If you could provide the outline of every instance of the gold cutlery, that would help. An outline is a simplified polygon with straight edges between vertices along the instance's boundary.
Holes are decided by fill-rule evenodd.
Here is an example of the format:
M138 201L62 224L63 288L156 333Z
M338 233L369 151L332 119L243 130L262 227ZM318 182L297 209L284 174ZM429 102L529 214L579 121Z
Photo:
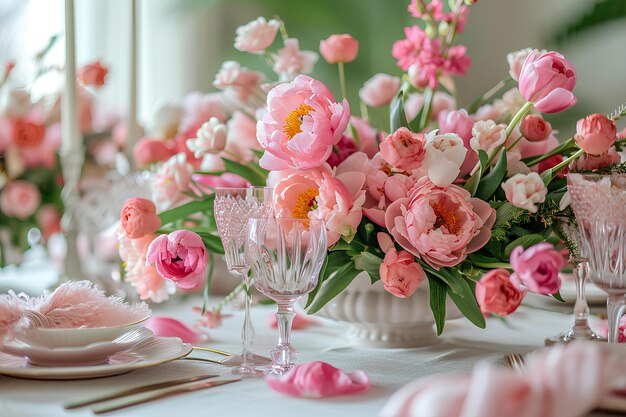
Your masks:
M203 351L210 352L218 354L225 356L234 356L234 354L217 349L210 348L198 346L193 346L193 349Z
M83 407L97 403L116 399L132 395L146 392L154 390L166 388L207 379L218 377L220 375L198 375L169 381L165 381L136 387L115 392L87 399L67 403L63 405L64 409L69 410Z
M196 384L173 388L150 394L146 396L136 399L124 400L112 403L112 404L93 407L91 411L95 414L102 414L153 401L177 395L215 387L240 381L242 379L229 379L231 380L211 381L202 382Z
M205 362L217 364L221 365L225 365L222 362L210 359L197 357L192 357L188 356L181 359L186 360L192 360Z

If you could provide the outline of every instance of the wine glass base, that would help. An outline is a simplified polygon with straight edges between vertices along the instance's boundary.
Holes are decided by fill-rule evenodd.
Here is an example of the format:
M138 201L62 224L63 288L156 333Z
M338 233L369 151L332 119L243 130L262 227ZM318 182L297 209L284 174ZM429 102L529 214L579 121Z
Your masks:
M602 342L606 343L607 339L595 333L588 327L582 331L576 330L572 330L549 337L545 339L545 346L551 346L559 344L566 344L572 342L576 340L581 341L589 341Z
M271 370L269 367L261 368L246 366L239 366L232 370L233 374L248 378L262 377L270 372Z
M256 354L251 354L248 363L253 366L268 366L272 363L270 359ZM220 361L223 365L228 366L240 367L243 363L243 357L241 354L233 355Z

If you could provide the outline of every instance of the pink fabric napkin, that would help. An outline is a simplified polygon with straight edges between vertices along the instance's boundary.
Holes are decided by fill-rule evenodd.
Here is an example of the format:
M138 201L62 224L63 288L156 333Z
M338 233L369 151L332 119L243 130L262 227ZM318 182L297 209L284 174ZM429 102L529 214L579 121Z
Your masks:
M563 346L558 346L532 355L527 362L527 372L523 374L485 363L478 364L470 375L426 377L412 382L395 393L380 412L379 417L574 417L586 415L595 405L617 385L626 370L626 365L606 345L588 342L578 342Z
M293 397L314 398L321 398L365 392L370 387L370 378L362 371L356 371L347 373L327 363L318 361L299 364L283 376L276 376L268 375L265 379L269 386L276 391Z

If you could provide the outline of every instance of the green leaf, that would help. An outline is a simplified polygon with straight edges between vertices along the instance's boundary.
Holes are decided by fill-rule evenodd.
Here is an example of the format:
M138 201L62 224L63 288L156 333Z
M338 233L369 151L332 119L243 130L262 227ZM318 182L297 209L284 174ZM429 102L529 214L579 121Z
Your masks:
M319 292L319 295L315 297L315 299L309 308L308 314L312 314L317 312L327 304L331 300L348 286L361 271L356 269L352 261L335 271L337 272L325 282Z
M540 174L540 178L541 178L545 186L547 187L550 183L552 179L552 172L550 169L546 169L545 171Z
M344 251L338 252L330 252L326 257L320 273L317 285L309 295L305 307L308 308L315 298L321 287L324 281L330 277L330 275L337 271L337 270L351 261L351 257Z
M478 153L480 164L482 171L482 172L486 172L486 171L488 167L487 165L489 158L488 154L483 150L479 150Z
M435 320L437 331L437 335L441 335L444 328L446 316L446 298L447 286L437 278L430 275L427 275L429 283L430 301L430 306Z
M564 26L562 25L552 37L552 41L562 45L572 37L574 37L612 21L625 18L626 16L626 3L622 0L597 0L593 7L587 8L587 12L573 21Z
M458 294L461 294L463 290L462 287L462 283L463 279L458 270L451 268L440 268L438 271L423 262L419 261L425 271L429 274L437 277L450 287L452 291Z
M380 280L380 276L379 271L380 265L384 260L375 255L368 252L363 252L353 258L355 268L366 272L369 274L372 283Z
M394 132L401 127L409 127L404 107L404 94L402 90L400 90L391 105L390 114L390 131Z
M557 293L551 294L552 297L561 302L565 302L565 301L560 294L560 291L555 292Z
M501 260L476 253L473 253L467 256L471 260L472 264L478 267L487 269L500 268L510 269L511 267L509 263L503 262Z
M159 214L163 226L178 220L184 220L190 215L200 212L204 212L212 208L214 197L213 195L204 200L190 202L185 204L165 211Z
M202 239L203 242L207 250L212 253L224 254L224 250L223 245L220 238L207 233L198 233Z
M512 251L518 246L522 246L526 249L538 243L545 241L544 236L539 234L529 234L531 235L526 235L519 238L515 240L506 246L504 254L506 258L509 258Z
M240 176L248 181L253 185L262 186L266 184L267 176L263 176L259 171L235 161L222 157L221 159L224 161L225 167L228 172L236 174Z
M465 317L476 326L480 328L486 328L486 322L475 297L474 289L475 283L463 279L463 282L461 294L457 294L449 288L446 289L450 297Z
M497 228L504 223L506 223L513 219L517 211L521 210L508 202L507 202L502 205L496 210L496 219L493 229Z
M484 176L478 185L475 195L475 197L479 198L484 201L489 201L490 197L495 193L505 177L507 172L507 168L506 149L503 148L498 162L493 170L488 175Z
M260 158L263 156L264 152L263 150L250 149L253 154Z

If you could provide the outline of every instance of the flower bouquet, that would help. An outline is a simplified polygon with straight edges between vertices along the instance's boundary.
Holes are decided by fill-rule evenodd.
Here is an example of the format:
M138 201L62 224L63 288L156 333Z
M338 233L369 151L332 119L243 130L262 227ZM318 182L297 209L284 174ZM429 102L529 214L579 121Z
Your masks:
M563 241L553 218L573 215L567 205L565 171L621 170L619 152L624 139L618 139L614 122L625 114L624 106L608 117L596 113L578 122L575 136L560 142L541 113L562 112L575 104L576 73L572 64L559 53L528 49L509 54L510 73L504 80L464 108L456 108L454 76L464 75L471 62L465 47L455 43L465 27L472 1L412 1L407 10L418 20L392 48L392 54L403 73L401 77L377 73L359 90L360 104L352 107L347 100L344 64L357 59L359 43L349 35L333 35L320 43L319 51L327 63L338 65L342 99L338 99L321 81L307 76L318 56L313 52L300 50L298 39L290 38L282 21L260 18L237 29L235 48L262 57L277 75L273 82L233 61L224 63L213 84L223 91L197 99L194 109L171 111L158 119L174 121L168 137L144 138L135 154L156 165L154 201L130 200L122 212L120 253L126 262L127 279L137 287L143 298L156 298L166 279L188 290L210 282L212 256L223 252L213 216L213 189L218 186L267 185L274 187L277 216L326 220L329 250L317 286L305 302L309 313L315 313L346 288L359 273L366 272L373 283L381 279L385 290L397 297L408 298L428 279L431 307L439 334L443 330L448 296L472 323L484 328L486 314L508 315L517 309L527 290L559 298L559 272L566 262L553 245ZM368 119L368 109L389 106L389 127L373 126ZM191 113L197 116L192 123L180 123Z

